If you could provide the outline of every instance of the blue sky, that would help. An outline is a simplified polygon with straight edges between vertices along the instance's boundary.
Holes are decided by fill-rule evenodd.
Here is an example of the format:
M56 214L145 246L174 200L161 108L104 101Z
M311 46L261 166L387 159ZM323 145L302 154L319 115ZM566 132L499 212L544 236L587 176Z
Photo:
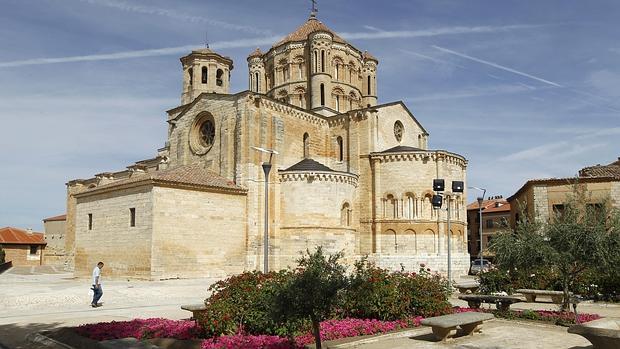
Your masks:
M618 1L495 1L394 0L390 1L319 0L319 19L362 50L368 50L380 60L378 80L379 103L403 100L430 133L430 147L459 153L469 159L468 184L488 188L487 194L511 196L527 179L574 176L581 167L612 162L620 155L620 32ZM193 47L203 46L207 31L212 48L233 58L232 92L246 90L247 56L257 45L265 50L280 37L294 30L307 19L311 2L304 0L237 1L175 0L0 0L0 193L0 225L42 229L41 219L65 212L65 183L70 179L91 177L95 173L122 169L136 161L154 156L166 139L165 110L179 105L181 86L180 58Z

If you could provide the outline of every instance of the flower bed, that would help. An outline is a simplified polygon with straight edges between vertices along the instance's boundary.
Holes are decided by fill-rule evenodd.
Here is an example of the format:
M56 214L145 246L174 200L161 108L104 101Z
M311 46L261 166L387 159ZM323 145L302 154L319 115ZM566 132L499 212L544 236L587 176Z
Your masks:
M483 312L492 313L497 317L512 319L520 319L540 321L555 323L555 324L567 326L575 323L575 314L571 312L550 311L542 310L514 310L502 311L491 309L478 309L455 307L454 310L456 313L465 312ZM580 323L583 323L595 320L601 318L598 314L578 313L578 318Z
M85 337L96 340L105 340L131 337L139 339L158 338L173 338L183 340L200 338L200 328L192 321L179 320L179 321L156 318L150 319L136 319L129 321L117 321L83 325L76 328L76 332ZM323 340L330 340L383 333L408 328L420 326L421 317L409 318L411 319L392 321L385 321L366 319L352 319L330 320L321 323L320 335ZM298 336L292 341L285 337L264 335L252 335L240 334L216 337L205 340L202 345L202 349L225 349L238 348L261 349L297 349L314 342L314 338L311 333L305 333Z
M201 332L201 328L197 326L194 321L182 320L171 320L159 318L152 318L148 319L136 319L129 321L116 321L82 325L75 328L76 333L82 336L99 341L104 340L117 339L131 337L139 339L154 338L173 338L182 340L199 338Z

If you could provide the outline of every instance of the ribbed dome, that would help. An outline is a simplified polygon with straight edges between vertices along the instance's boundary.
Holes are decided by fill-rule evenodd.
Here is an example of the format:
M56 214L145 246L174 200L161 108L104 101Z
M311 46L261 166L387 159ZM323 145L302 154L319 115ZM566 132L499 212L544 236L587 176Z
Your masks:
M247 57L249 58L258 57L262 57L263 55L262 51L258 47Z
M341 43L348 43L346 41L325 25L314 16L311 16L307 21L293 32L289 34L283 39L274 45L273 48L289 42L303 41L308 39L308 36L313 33L321 31L330 33L333 37L333 41Z

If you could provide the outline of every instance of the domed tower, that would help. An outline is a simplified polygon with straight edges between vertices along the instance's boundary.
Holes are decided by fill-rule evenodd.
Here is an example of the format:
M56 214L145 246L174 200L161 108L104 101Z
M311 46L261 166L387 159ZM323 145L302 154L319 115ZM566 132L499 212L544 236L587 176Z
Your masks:
M192 102L196 97L202 93L213 93L228 94L230 86L230 72L233 68L233 61L228 57L223 56L215 52L208 48L194 50L188 55L180 59L182 64L184 77L182 97L181 100L182 104L186 104Z
M266 92L265 71L265 63L263 59L263 54L259 47L249 55L247 59L248 63L249 77L249 90L253 92L264 94Z
M377 105L377 87L376 80L378 61L376 58L366 51L362 55L363 64L362 73L362 82L363 86L362 91L362 107L368 107Z

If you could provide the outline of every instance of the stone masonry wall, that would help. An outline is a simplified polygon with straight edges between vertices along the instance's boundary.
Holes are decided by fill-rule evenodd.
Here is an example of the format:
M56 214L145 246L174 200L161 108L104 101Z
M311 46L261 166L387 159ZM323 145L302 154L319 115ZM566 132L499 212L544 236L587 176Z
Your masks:
M105 277L125 277L149 279L151 275L151 233L153 226L152 203L153 198L151 186L142 186L77 198L76 224L75 275L80 276L88 276L98 261L105 262ZM130 208L135 208L136 216L135 228L130 226ZM88 214L92 214L92 229L88 230Z
M5 253L5 262L12 261L12 266L36 266L41 265L41 255L44 251L45 246L38 245L37 252L38 253L30 255L30 245L22 245L6 244L2 246Z
M199 277L219 277L242 272L245 268L245 260L247 241L247 234L245 218L246 196L242 195L178 189L162 187L155 187L153 191L153 217L152 279Z

